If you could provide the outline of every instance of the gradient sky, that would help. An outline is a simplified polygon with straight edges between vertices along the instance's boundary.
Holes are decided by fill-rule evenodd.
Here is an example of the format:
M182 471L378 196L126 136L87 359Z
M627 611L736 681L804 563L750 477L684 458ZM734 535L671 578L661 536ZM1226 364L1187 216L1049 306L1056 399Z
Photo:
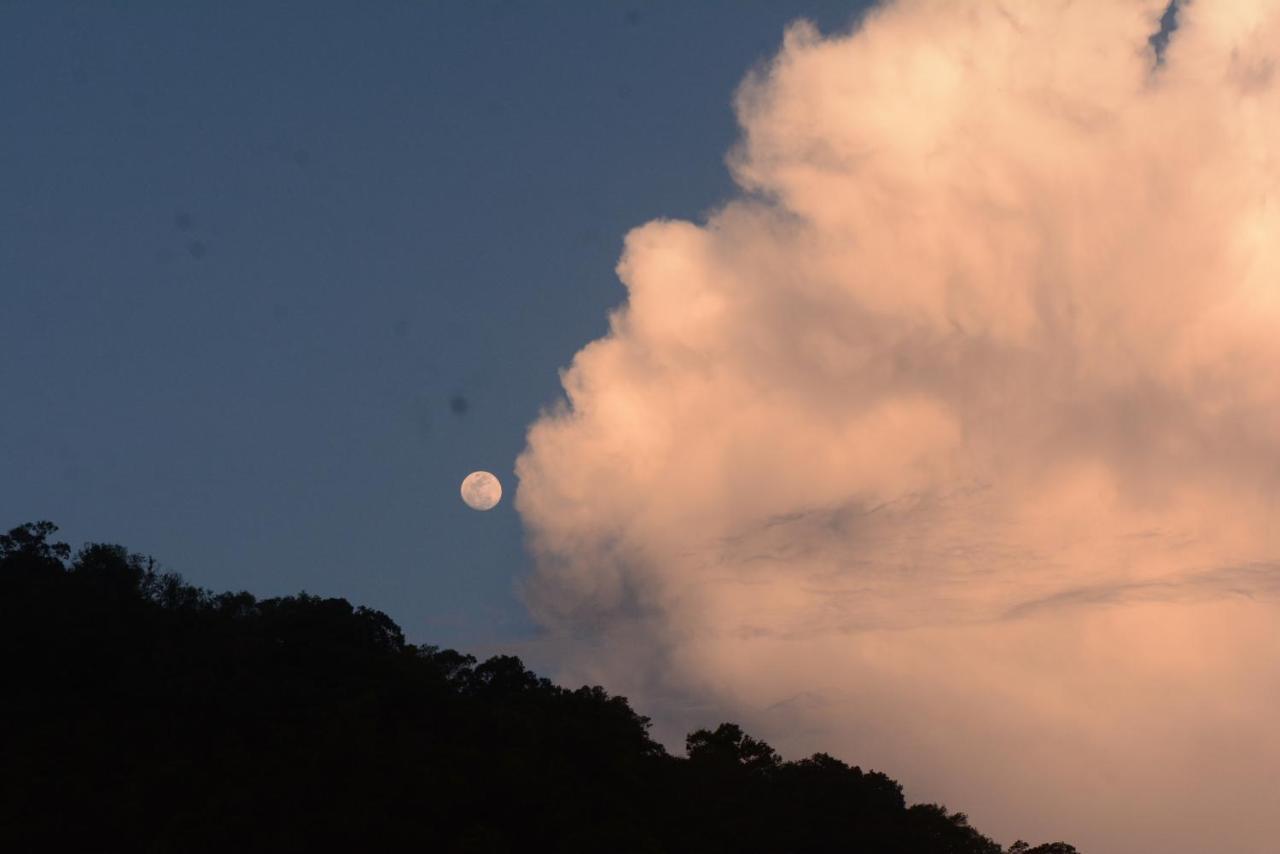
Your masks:
M529 424L559 393L557 374L582 344L606 330L606 311L624 298L614 271L625 230L658 215L693 217L731 192L723 158L736 133L729 97L745 71L777 50L785 23L803 14L830 28L848 23L857 4L846 2L585 2L308 3L6 2L0 8L0 414L0 524L53 519L69 541L112 540L153 555L199 585L271 595L306 590L383 608L417 641L479 648L525 634L530 626L512 585L527 569L510 471ZM458 482L475 468L490 468L507 483L508 500L487 515L469 511L458 501Z

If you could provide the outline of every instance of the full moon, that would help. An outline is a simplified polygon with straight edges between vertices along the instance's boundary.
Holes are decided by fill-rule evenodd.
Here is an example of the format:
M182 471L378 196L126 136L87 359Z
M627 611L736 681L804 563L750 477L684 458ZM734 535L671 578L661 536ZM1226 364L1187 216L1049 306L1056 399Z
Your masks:
M460 491L463 501L474 510L486 511L491 509L499 503L502 495L502 487L496 476L486 471L475 471L468 475L462 482Z

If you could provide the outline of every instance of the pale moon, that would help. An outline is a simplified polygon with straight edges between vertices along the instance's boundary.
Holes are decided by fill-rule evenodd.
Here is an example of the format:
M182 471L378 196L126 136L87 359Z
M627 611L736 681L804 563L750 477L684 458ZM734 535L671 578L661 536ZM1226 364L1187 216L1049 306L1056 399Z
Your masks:
M475 471L468 475L462 482L460 491L463 501L474 510L486 511L491 509L498 504L502 496L502 487L496 476L486 471Z

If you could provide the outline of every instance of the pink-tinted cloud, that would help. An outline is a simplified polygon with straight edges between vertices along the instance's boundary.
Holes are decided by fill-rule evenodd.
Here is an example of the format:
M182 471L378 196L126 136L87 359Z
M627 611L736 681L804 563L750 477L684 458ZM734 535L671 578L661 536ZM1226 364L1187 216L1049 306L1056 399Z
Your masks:
M618 271L629 292L606 337L585 346L563 376L568 402L531 426L517 499L538 565L526 598L558 649L565 677L603 681L673 727L730 715L792 755L824 748L903 778L911 797L946 801L1004 839L1068 837L1092 852L1270 850L1280 792L1280 740L1272 721L1280 700L1280 78L1280 8L1276 2L1201 0L1187 5L1159 66L1149 44L1164 2L997 3L974 0L899 0L870 13L852 33L827 37L796 23L773 62L744 81L736 100L743 136L728 160L743 194L698 224L659 220L631 231Z

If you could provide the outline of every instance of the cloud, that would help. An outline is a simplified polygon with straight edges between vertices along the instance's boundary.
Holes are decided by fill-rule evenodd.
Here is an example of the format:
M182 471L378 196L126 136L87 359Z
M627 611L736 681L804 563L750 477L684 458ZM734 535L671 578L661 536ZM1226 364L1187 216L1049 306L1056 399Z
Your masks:
M672 732L720 714L738 720L791 755L823 748L902 777L912 797L945 800L999 836L1067 837L1091 852L1269 850L1280 753L1272 715L1280 700L1280 381L1280 81L1280 10L1275 2L1188 2L1158 63L1152 44L1164 2L997 3L968 0L899 0L870 11L852 32L824 37L804 21L791 26L775 59L746 78L735 98L742 134L728 161L742 193L700 224L656 220L629 233L618 272L629 293L604 338L585 345L562 376L567 400L531 425L516 498L537 564L524 593L567 678L596 680L628 695Z

